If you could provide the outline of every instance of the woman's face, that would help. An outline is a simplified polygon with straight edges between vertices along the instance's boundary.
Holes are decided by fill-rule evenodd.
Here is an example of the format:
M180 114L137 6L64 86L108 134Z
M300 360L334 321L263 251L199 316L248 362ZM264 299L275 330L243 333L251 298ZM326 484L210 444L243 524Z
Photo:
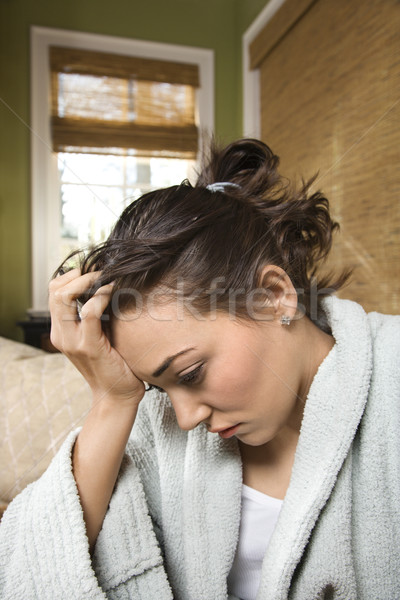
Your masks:
M153 307L151 313L142 313L138 319L126 312L123 319L114 319L112 330L112 342L137 377L164 390L168 394L174 408L179 426L185 430L190 430L203 422L211 432L218 433L224 438L234 435L245 444L257 446L268 442L288 428L299 429L303 405L303 398L310 384L308 370L304 368L306 352L304 347L299 351L301 335L297 332L301 322L293 322L290 327L284 326L277 320L245 323L231 319L228 314L221 313L200 319L186 313L178 318L176 307L171 303Z

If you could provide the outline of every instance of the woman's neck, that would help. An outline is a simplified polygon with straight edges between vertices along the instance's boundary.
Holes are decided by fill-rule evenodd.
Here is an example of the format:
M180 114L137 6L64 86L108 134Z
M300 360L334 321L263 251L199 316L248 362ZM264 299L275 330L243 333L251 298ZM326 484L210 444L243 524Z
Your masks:
M321 364L330 352L335 343L334 338L321 330L306 317L294 324L296 328L296 340L299 350L299 358L302 362L302 374L298 391L298 401L287 423L271 441L259 446L249 446L239 440L239 444L243 465L243 483L268 495L278 498L284 498L289 484L305 406L308 394L313 380Z

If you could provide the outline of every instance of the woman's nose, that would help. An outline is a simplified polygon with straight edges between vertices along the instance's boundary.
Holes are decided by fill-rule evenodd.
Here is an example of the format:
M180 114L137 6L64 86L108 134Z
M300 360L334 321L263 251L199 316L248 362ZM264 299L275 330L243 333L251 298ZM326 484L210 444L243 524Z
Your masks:
M195 398L194 396L189 393L183 393L179 393L170 395L170 399L174 409L179 427L183 430L188 431L194 429L195 427L209 418L211 414L211 409L204 403Z

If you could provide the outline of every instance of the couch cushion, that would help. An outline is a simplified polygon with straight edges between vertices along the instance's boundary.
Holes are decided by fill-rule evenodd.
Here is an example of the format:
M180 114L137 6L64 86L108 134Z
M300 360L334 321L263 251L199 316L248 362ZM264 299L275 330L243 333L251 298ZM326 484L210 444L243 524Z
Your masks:
M89 409L91 396L89 388L82 376L64 355L47 353L41 350L0 337L0 500L8 502L29 483L37 479L45 470L70 430L81 425Z

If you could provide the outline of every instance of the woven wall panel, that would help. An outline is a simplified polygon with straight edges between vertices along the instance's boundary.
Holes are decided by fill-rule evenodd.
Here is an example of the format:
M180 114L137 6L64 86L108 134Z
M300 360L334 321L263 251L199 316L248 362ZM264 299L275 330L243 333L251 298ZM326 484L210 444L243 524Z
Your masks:
M254 69L259 67L261 63L272 49L286 34L290 28L294 27L297 22L311 6L317 0L286 0L279 11L277 11L268 23L250 45L250 68Z
M291 178L303 176L307 178L319 170L319 177L314 187L322 189L330 200L333 214L341 223L341 232L336 238L329 267L355 266L353 281L340 295L360 302L368 310L400 313L400 132L399 128L400 106L400 4L395 0L375 0L367 3L360 0L317 0L263 61L260 68L262 137L281 157L281 172Z

